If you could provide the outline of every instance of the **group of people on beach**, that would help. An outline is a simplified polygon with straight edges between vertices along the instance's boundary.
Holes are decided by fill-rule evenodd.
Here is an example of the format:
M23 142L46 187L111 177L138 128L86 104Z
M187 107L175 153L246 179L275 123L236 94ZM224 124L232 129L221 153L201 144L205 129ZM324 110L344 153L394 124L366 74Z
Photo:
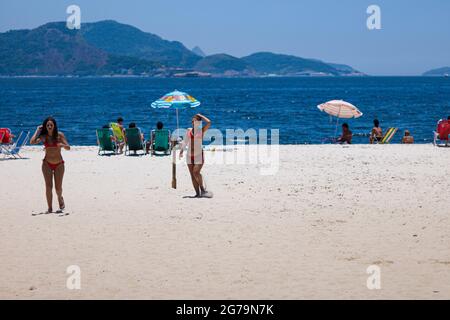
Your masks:
M373 144L382 142L384 136L382 128L380 127L380 123L378 119L373 120L373 127L369 135L369 144ZM342 123L342 132L341 136L337 138L336 142L343 144L352 144L353 134L349 127L348 123ZM405 130L401 142L403 144L414 144L414 138L411 134L409 130Z
M111 124L106 124L101 128L105 129L109 129L110 131L110 139L115 142L118 147L118 150L119 154L122 154L126 143L126 136L124 123L124 119L121 117L119 117L116 124L119 129L121 133L121 137L120 138L115 135L111 126ZM129 130L135 128L139 131L139 135L141 139L142 142L145 143L145 137L141 129L137 126L135 122L130 122L128 126ZM157 126L158 130L163 128L163 123L158 121ZM149 140L147 144L146 154L147 153L148 153L149 146L150 140Z
M44 177L47 203L47 214L53 212L53 187L57 195L59 208L55 213L63 213L66 206L63 197L63 179L65 171L65 163L62 156L61 149L70 150L70 146L64 134L58 128L56 120L52 117L48 117L37 128L30 140L30 144L43 144L45 155L41 167L42 172ZM186 161L195 192L194 198L212 198L212 193L206 190L203 177L201 171L205 161L202 144L204 135L211 125L211 121L202 114L196 114L191 121L192 127L188 129L180 147L180 152L179 157L182 158L184 154L184 149L187 149L187 157ZM123 119L119 117L118 122L122 130L125 130L123 126ZM129 128L136 128L136 123L130 123ZM162 129L162 123L158 122L157 126ZM141 138L144 139L143 133Z
M42 172L44 177L47 203L48 208L46 213L53 213L53 198L52 193L54 188L56 192L58 200L59 208L55 213L63 213L65 206L62 187L65 170L65 163L61 153L61 149L70 150L70 146L64 134L58 128L56 120L52 117L48 117L37 128L30 141L31 144L38 144L42 143L44 145L45 155L41 167ZM195 198L206 197L212 197L212 193L206 190L203 177L201 173L205 160L202 145L204 135L211 125L211 120L201 114L196 114L191 120L192 127L188 129L180 146L180 159L183 157L185 148L187 151L187 166L195 192ZM374 125L369 136L369 144L377 143L383 140L384 136L379 120L375 118ZM348 124L344 123L342 126L342 134L337 140L338 143L352 144L353 134ZM414 143L414 139L408 130L405 130L402 139L402 144L410 144ZM120 129L124 133L125 129L123 124L124 120L120 116L117 120ZM162 122L157 122L157 128L160 129L164 128ZM137 128L136 123L129 123L129 128ZM121 152L125 144L118 143ZM141 138L144 142L144 136L140 130ZM110 125L105 125L104 128L110 128ZM447 121L450 125L450 115ZM113 134L110 139L115 139Z

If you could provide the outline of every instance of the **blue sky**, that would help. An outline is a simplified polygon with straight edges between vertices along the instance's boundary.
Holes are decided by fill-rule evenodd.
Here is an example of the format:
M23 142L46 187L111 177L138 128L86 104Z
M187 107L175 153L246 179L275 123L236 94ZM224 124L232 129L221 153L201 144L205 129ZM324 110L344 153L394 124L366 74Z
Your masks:
M0 33L12 29L33 28L50 21L66 21L66 7L71 4L80 5L82 12L82 23L108 19L112 19L133 25L145 31L155 33L166 39L182 41L189 49L198 44L207 54L228 53L239 57L259 51L272 51L332 62L349 64L362 71L374 75L417 75L427 70L450 65L450 0L442 0L285 0L128 0L124 1L114 0L41 0L37 1L13 0L0 0ZM366 26L367 15L366 8L373 4L380 6L382 15L382 30L369 31Z

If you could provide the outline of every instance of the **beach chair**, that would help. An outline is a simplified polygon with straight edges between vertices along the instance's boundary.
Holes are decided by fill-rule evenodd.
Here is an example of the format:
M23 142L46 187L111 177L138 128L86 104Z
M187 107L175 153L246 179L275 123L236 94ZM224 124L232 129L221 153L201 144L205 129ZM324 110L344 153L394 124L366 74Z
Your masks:
M2 153L2 143L4 135L4 133L2 132L0 132L0 153Z
M126 146L125 155L129 154L131 150L132 151L136 152L135 153L140 150L141 150L145 153L145 144L142 140L141 136L141 132L139 128L128 128L125 130L126 142Z
M171 155L170 131L166 129L162 129L160 130L152 130L151 135L152 139L151 144L151 154L154 155L158 152L162 152L166 155Z
M392 139L398 130L398 128L389 128L386 132L381 141L377 142L377 144L389 144Z
M23 146L25 146L28 141L30 133L27 130L26 132L22 131L14 144L7 146L1 146L3 155L4 153L4 158L8 157L12 157L16 159L18 158L22 158L20 155L20 151Z
M117 144L111 139L113 136L111 129L107 128L103 128L101 129L97 129L96 132L99 149L98 151L98 155L100 155L102 151L104 156L105 155L107 151L112 152L117 155L118 148Z
M434 131L434 136L433 143L435 146L444 147L450 147L450 141L449 143L450 135L450 120L440 120L438 123L437 127L437 131ZM442 143L437 143L440 142Z

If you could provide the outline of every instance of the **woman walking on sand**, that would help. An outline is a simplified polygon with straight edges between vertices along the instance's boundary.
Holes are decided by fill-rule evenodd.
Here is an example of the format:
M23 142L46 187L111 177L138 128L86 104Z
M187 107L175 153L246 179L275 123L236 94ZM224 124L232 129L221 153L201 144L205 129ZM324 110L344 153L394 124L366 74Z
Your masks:
M187 145L187 164L193 185L196 193L195 197L212 197L212 193L207 191L205 188L203 178L201 172L204 162L203 146L202 145L204 133L211 127L211 121L206 117L200 114L196 114L192 119L192 128L188 129L182 144L180 154L180 160L183 156L184 149ZM205 122L206 126L202 126L203 122Z
M55 183L55 190L58 198L59 208L55 213L62 213L65 208L65 204L62 194L62 185L65 168L63 159L61 153L61 149L70 150L70 146L62 132L58 132L57 124L54 118L49 117L44 120L43 124L39 126L30 141L31 144L36 144L43 143L45 148L45 156L42 165L42 172L44 177L46 188L46 196L48 208L47 213L53 213L52 200L53 179Z

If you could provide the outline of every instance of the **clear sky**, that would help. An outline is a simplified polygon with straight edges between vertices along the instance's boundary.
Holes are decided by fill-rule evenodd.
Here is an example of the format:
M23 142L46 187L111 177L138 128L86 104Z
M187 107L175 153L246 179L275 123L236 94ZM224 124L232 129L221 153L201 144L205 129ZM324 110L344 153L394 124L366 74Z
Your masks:
M371 75L416 75L433 68L450 66L450 0L223 0L63 0L0 0L0 33L12 29L33 28L50 21L66 21L66 7L71 4L80 5L82 13L82 23L110 19L133 25L145 31L154 33L166 39L180 41L190 48L199 45L207 54L226 53L239 57L259 51L269 51L319 59L329 62L345 63ZM368 6L373 4L381 7L382 30L368 31L366 24Z

